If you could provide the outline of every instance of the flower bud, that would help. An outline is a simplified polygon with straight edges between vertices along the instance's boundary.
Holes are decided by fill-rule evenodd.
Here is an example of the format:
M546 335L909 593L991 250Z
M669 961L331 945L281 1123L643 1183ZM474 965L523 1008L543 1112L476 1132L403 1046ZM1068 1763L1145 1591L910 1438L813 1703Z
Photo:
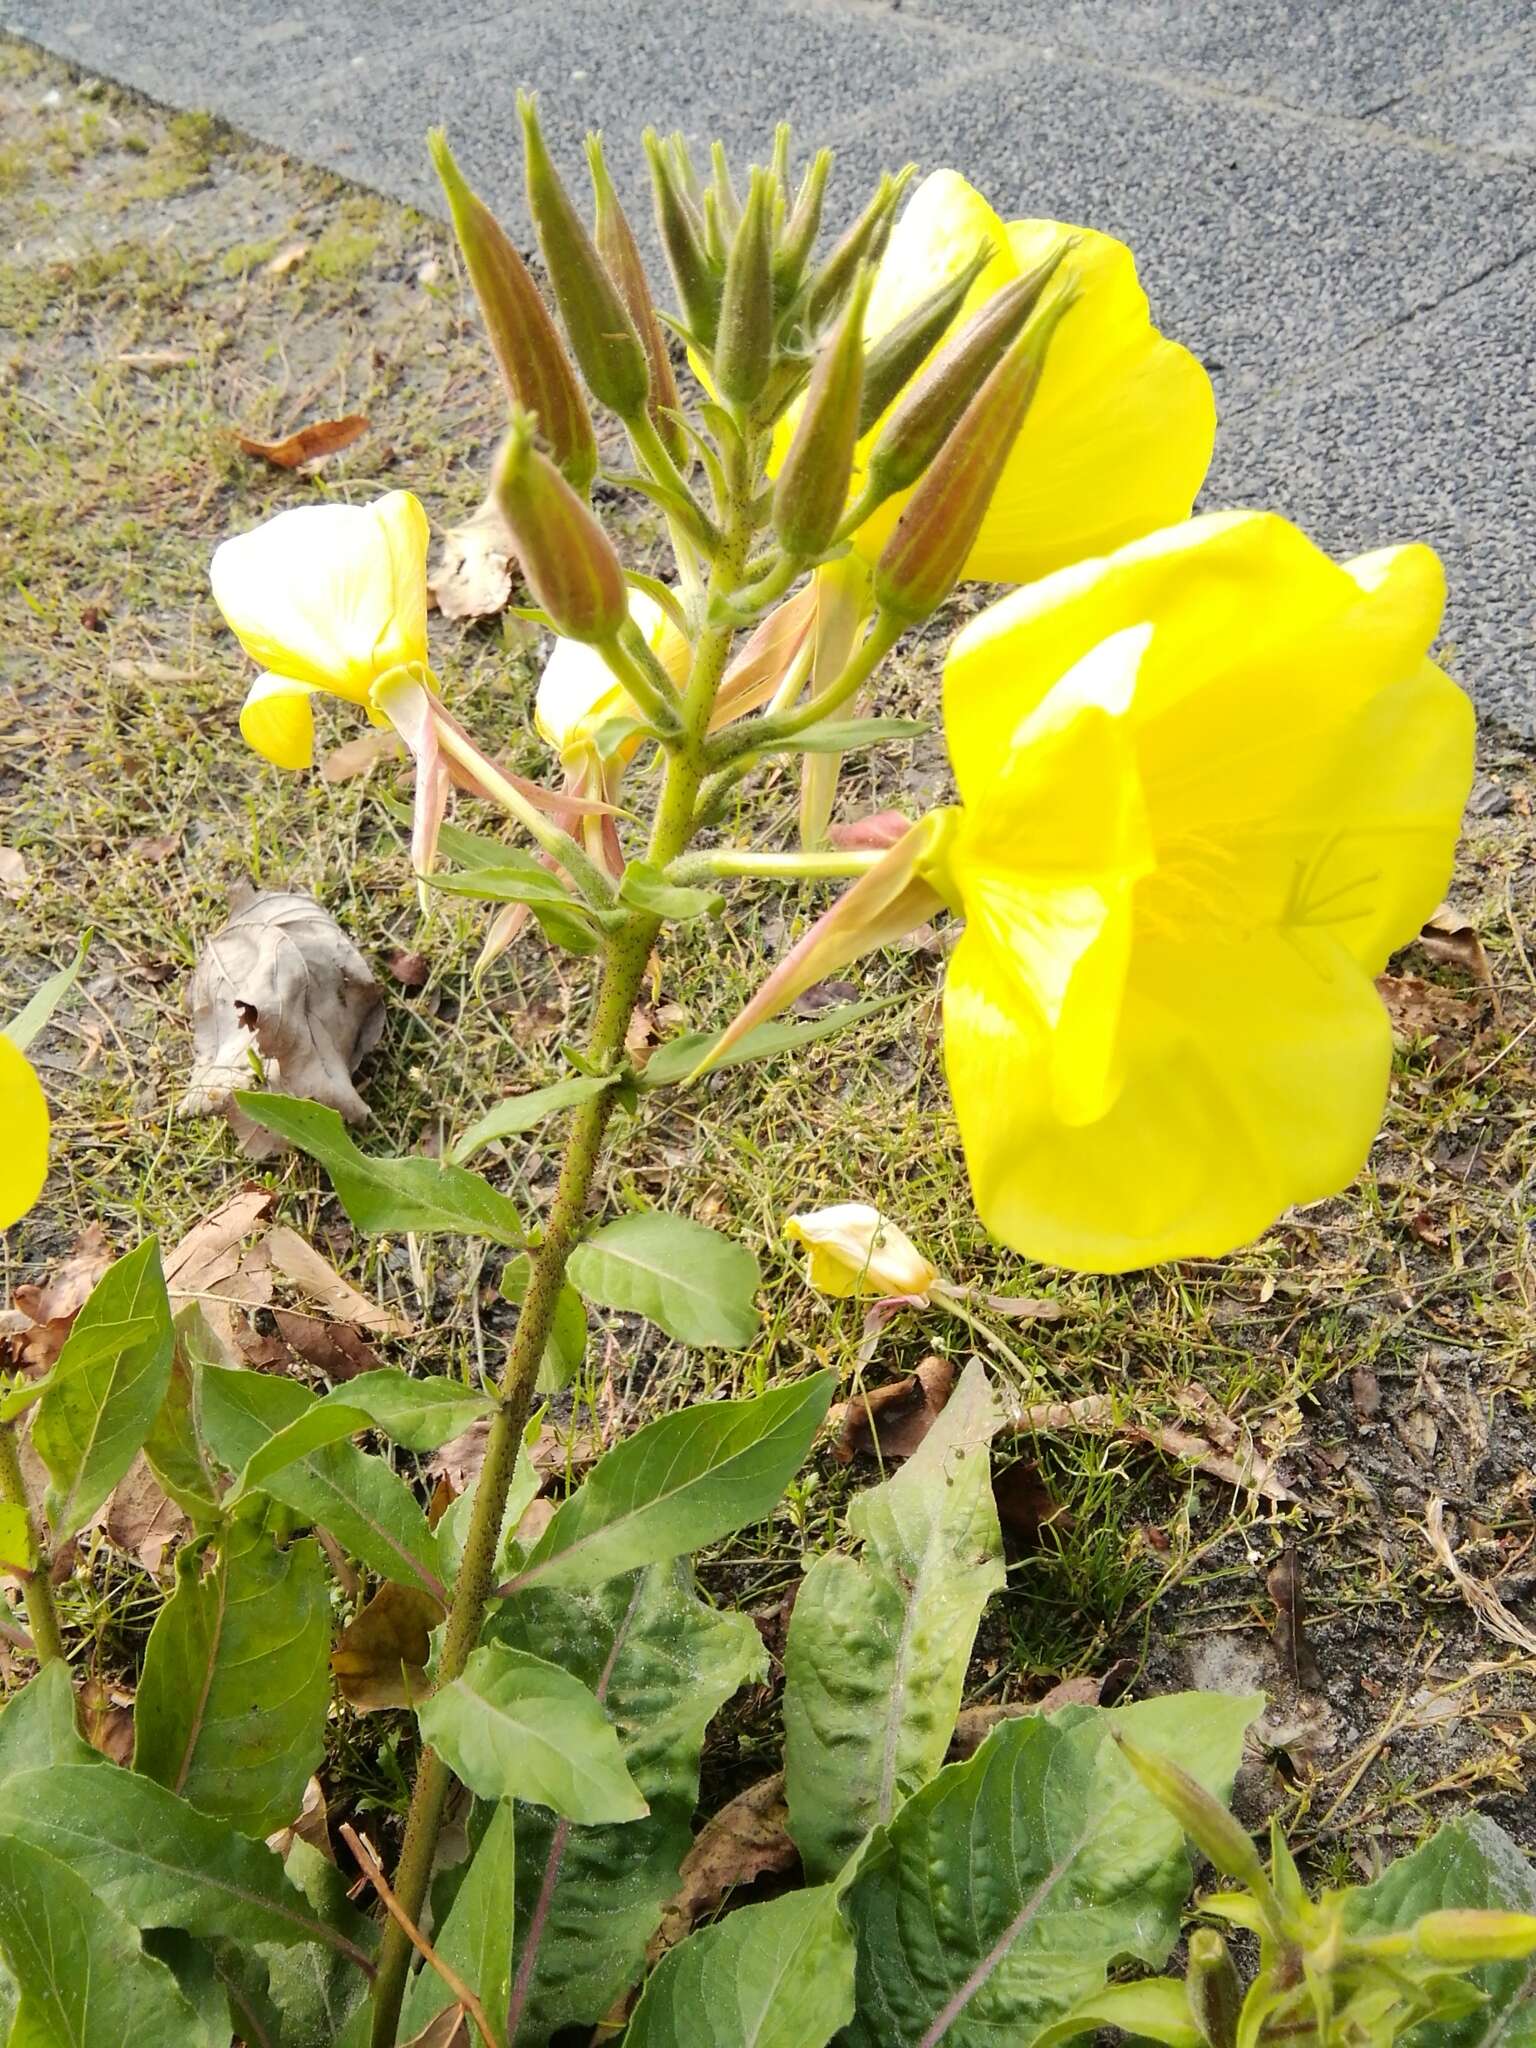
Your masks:
M894 617L914 621L930 616L959 580L1006 461L1026 416L1054 330L1073 300L1065 295L1015 341L970 403L938 455L920 479L876 565L875 590L878 607Z
M975 282L991 258L992 248L984 242L958 274L931 294L866 352L859 426L861 436L873 426L925 362L943 338Z
M729 235L734 235L741 221L743 208L732 179L726 150L722 141L716 140L711 146L712 182L723 230Z
M894 176L883 173L877 191L861 215L833 247L810 281L806 296L805 327L813 335L834 318L864 262L877 263L889 235L895 211L916 169L910 164Z
M680 181L671 155L654 129L647 129L642 137L652 178L657 229L678 294L679 305L692 338L705 348L712 347L718 323L719 286L704 249L702 223Z
M774 340L769 181L765 173L754 166L745 207L732 240L725 275L714 356L715 381L724 398L737 406L748 407L761 395L772 364Z
M1257 1892L1267 1894L1270 1886L1254 1841L1226 1809L1191 1776L1162 1754L1146 1751L1117 1733L1115 1738L1122 1755L1142 1784L1175 1820L1218 1871Z
M704 192L685 137L681 130L674 130L667 141L671 161L674 166L680 189L698 214L703 216Z
M911 486L937 455L973 397L1024 328L1070 244L1065 240L1039 265L995 294L899 399L868 457L869 484L886 496Z
M833 160L831 151L824 148L816 153L804 173L793 208L785 225L774 260L776 297L783 303L797 290L819 231L825 188Z
M1422 1953L1434 1960L1463 1966L1525 1958L1536 1949L1536 1916L1495 1910L1449 1909L1423 1915L1414 1928L1415 1943Z
M864 359L862 331L873 272L866 267L858 278L838 328L817 359L801 416L775 485L772 506L773 525L780 542L791 556L810 560L826 552L845 510L859 424Z
M557 329L525 263L493 215L463 179L441 128L428 135L429 149L450 206L455 232L484 318L493 351L512 402L537 416L540 433L567 482L584 495L597 469L597 448L589 410Z
M1208 2048L1235 2048L1242 1993L1237 1972L1224 1938L1216 1929L1197 1927L1189 1933L1185 1987L1190 2015Z
M853 1201L790 1217L785 1224L785 1237L808 1248L808 1281L819 1291L835 1297L903 1295L926 1299L940 1274L903 1232L870 1204Z
M646 352L650 378L650 408L654 424L674 461L682 464L687 456L687 438L674 414L680 406L680 398L666 340L657 317L644 264L630 224L615 191L604 157L600 134L588 134L586 148L595 198L594 242L623 299Z
M529 588L560 634L570 639L597 643L613 638L628 618L628 592L620 560L593 514L533 444L533 420L517 409L497 459L495 485L497 500L512 534Z
M622 419L631 420L643 410L650 390L645 350L616 287L586 231L554 167L540 129L535 101L527 93L518 93L518 109L524 128L525 174L529 206L550 279L573 352L591 392Z

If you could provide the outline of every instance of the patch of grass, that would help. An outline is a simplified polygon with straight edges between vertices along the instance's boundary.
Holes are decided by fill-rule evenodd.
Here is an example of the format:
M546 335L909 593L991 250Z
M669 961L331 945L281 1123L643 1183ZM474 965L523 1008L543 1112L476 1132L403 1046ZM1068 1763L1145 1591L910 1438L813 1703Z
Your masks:
M310 276L320 284L341 285L353 282L369 268L379 244L378 235L336 224L327 228L308 255L307 266Z

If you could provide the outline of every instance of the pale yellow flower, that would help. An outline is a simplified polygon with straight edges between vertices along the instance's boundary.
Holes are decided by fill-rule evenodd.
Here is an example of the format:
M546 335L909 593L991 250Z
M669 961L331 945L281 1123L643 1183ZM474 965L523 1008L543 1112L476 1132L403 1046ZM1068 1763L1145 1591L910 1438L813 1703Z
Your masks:
M808 1249L808 1275L811 1286L831 1296L910 1296L926 1299L941 1275L902 1231L870 1204L853 1201L790 1217L785 1224L785 1235Z
M37 1075L27 1058L4 1034L0 1032L0 1120L7 1138L0 1156L0 1228L7 1228L32 1209L41 1191L47 1170L50 1113Z

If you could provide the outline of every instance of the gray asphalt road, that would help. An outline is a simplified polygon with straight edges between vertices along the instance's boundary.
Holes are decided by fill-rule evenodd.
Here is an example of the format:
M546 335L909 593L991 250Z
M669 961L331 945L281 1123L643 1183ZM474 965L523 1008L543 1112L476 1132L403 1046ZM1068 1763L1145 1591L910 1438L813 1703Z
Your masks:
M458 11L376 0L9 0L9 28L173 106L210 109L259 137L431 211L438 207L421 137L444 120L468 172L511 221L520 217L513 89L535 85L573 173L587 125L605 129L614 163L638 197L639 129L648 121L761 155L774 120L788 115L803 140L837 146L847 205L882 164L956 165L1004 212L1081 220L1123 236L1135 248L1160 324L1201 353L1215 378L1224 420L1206 503L1265 503L1287 512L1337 552L1422 536L1444 554L1453 591L1443 654L1496 728L1536 737L1536 24L1528 0L895 0L486 0Z

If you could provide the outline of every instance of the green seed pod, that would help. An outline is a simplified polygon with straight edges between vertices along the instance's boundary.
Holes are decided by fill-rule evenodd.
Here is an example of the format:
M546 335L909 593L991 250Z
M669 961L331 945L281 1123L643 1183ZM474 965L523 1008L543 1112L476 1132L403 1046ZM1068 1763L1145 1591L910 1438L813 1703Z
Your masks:
M722 295L714 362L716 385L726 399L739 407L749 407L761 394L773 363L774 321L769 210L770 198L769 178L762 170L754 166L745 207L731 245Z
M883 174L877 191L861 215L843 235L814 274L806 291L805 327L813 335L835 317L862 263L877 263L889 236L895 212L916 168L909 164L897 175Z
M687 440L676 418L668 416L680 407L680 398L666 340L658 320L642 257L606 166L600 134L588 134L586 148L595 197L594 242L621 295L645 349L650 377L650 411L655 425L674 461L682 464L687 459Z
M881 608L896 617L914 621L930 616L959 579L1037 385L1050 338L1072 300L1064 295L1021 335L991 373L916 486L876 567L874 593ZM1228 1836L1243 1843L1253 1868L1261 1869L1256 1850L1238 1826L1197 1783L1162 1758L1148 1758L1146 1772L1125 1743L1127 1759L1218 1867L1232 1874L1188 1817L1207 1813L1218 1816ZM1154 1769L1167 1776L1168 1789L1179 1780L1188 1792L1183 1811L1149 1773Z
M822 148L812 159L805 172L774 258L775 294L780 304L785 303L798 288L819 231L825 188L833 161L832 151Z
M1454 1965L1471 1966L1480 1963L1522 1959L1536 1950L1536 1916L1507 1911L1470 1909L1446 1909L1425 1914L1412 1930L1417 1946L1428 1958Z
M1239 2018L1243 1995L1237 1972L1223 1936L1215 1929L1200 1927L1192 1930L1188 1939L1188 1959L1185 1984L1190 2015L1208 2048L1235 2048Z
M720 286L705 253L702 224L679 181L670 153L654 129L647 129L642 138L651 173L658 233L671 271L683 319L693 338L705 348L712 347L718 323Z
M518 408L496 461L495 490L531 591L560 634L586 643L612 640L629 617L627 588L620 559L591 511L533 444L533 420Z
M804 407L774 489L771 517L783 549L796 558L815 559L828 549L846 508L859 420L864 364L862 331L873 274L867 267L859 273L838 327L816 361Z
M993 251L984 243L958 274L934 292L885 334L866 354L859 432L866 433L888 408L941 341Z
M429 149L450 206L455 232L485 321L490 342L511 401L536 416L540 433L566 480L583 495L588 491L597 468L597 447L589 410L557 328L524 262L493 215L465 181L453 157L443 130L429 134Z
M517 105L524 129L526 182L530 211L572 350L592 394L624 420L634 419L644 408L650 391L646 353L623 302L561 182L543 138L533 97L519 92Z
M1026 325L1070 244L1064 240L1042 263L995 294L899 398L870 453L868 467L871 484L888 495L911 486L936 456L977 391Z

